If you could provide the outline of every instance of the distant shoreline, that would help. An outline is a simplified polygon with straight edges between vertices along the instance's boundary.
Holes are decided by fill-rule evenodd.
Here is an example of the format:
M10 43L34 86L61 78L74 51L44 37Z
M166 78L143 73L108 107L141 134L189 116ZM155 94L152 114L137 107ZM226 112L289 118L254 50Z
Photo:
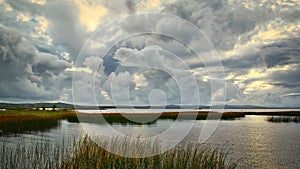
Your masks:
M145 119L143 120L147 121L149 119L170 119L174 120L178 119L185 120L216 120L220 119L225 120L230 120L234 119L243 118L247 115L256 115L279 116L300 116L300 111L289 111L267 112L224 112L224 113L208 111L187 111L179 112L173 111L175 112L161 112L163 113L155 112L146 112L142 113L134 112L136 113L126 112L98 112L100 113L76 112L78 116L68 120L72 122L80 122L89 121L97 119L97 117L101 116L107 121L113 122L116 121L128 121L127 118L132 119L136 119L137 121Z
M98 110L94 110L94 112L90 112L90 110L76 110L77 115L94 115L98 114L105 115L115 115L119 114L134 115L140 114L138 115L148 115L159 114L157 113L164 115L180 115L178 114L185 115L192 115L197 114L199 115L212 114L235 115L285 115L296 116L300 115L300 110L280 110L280 109L276 111L268 111L267 109L264 111L253 111L245 109L242 111L232 111L230 110L226 111L226 109L219 111L211 110L213 111L201 110L189 110L187 111L183 109L182 111L162 111L164 112L156 111L147 112L147 110L144 110L139 112L139 110L133 110L136 112L132 112L124 111L123 113L121 108L120 110L113 112L115 111L110 111L108 110L104 111Z
M174 104L162 105L150 105L152 106L146 105L100 105L85 105L83 104L81 105L69 103L56 102L52 102L28 103L10 103L0 102L0 109L10 109L23 108L30 109L35 108L33 109L42 108L51 109L54 107L58 109L65 109L72 110L76 109L87 110L93 110L100 109L98 110L119 109L171 109L175 109L173 110L180 109L198 109L202 110L213 109L213 110L222 109L229 110L227 109L234 110L232 109L242 110L261 109L259 110L272 109L283 109L281 110L290 109L298 109L300 112L300 108L299 106L287 107L283 106L279 107L270 106L252 105L227 105L229 104L221 105L178 105Z
M77 121L82 117L90 119L98 116L102 116L113 121L116 119L126 120L125 116L138 119L141 118L145 119L149 118L153 119L180 119L195 120L218 119L229 119L242 118L248 115L254 115L277 116L300 116L300 110L286 110L266 111L268 110L260 111L253 111L244 109L243 111L231 111L225 109L223 113L217 111L197 110L188 110L180 109L183 111L169 110L162 110L163 112L152 110L147 112L147 110L137 110L131 111L127 110L123 112L121 108L118 112L115 110L86 110L83 112L76 110L43 110L21 109L17 109L13 110L4 110L0 111L0 122L19 121L29 120L52 119L67 119L71 121Z
M286 110L282 111L270 111L260 112L246 111L232 112L228 111L223 113L212 111L198 110L177 112L179 111L167 111L162 113L156 112L150 112L138 113L126 112L122 113L118 112L103 112L99 111L98 113L79 112L72 110L54 110L50 111L48 110L18 109L10 110L0 111L0 136L12 133L22 133L23 129L25 132L43 129L48 129L57 126L59 120L66 120L72 123L81 123L112 124L116 123L121 124L135 124L139 125L146 124L155 124L159 120L232 120L241 119L249 115L262 115L269 116L268 121L273 122L300 122L300 111L290 111Z

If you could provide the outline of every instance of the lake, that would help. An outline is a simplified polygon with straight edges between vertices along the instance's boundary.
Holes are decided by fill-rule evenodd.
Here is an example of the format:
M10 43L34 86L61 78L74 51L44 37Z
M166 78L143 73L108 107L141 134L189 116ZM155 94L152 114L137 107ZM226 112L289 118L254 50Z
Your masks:
M300 123L296 123L292 122L288 123L275 123L267 121L267 116L248 115L243 118L239 118L234 120L221 120L216 129L208 140L203 143L209 146L221 148L224 147L230 151L228 157L234 161L239 160L238 164L238 168L300 168ZM0 143L3 142L9 143L12 147L15 143L21 142L28 145L32 140L39 140L49 142L55 144L60 141L78 137L85 133L80 123L71 123L66 120L61 120L57 126L46 131L37 131L27 134L21 134L4 136L0 137ZM112 124L112 127L116 130L129 135L140 136L150 136L158 134L169 128L175 122L172 120L168 120L160 119L156 123L148 125L118 124ZM198 140L199 134L204 124L208 125L216 123L213 120L207 121L200 120L195 122L194 126L186 138L186 140L197 142ZM105 130L109 129L108 124L100 124L84 123L83 126L92 130L104 129ZM188 120L182 120L175 125L186 126L192 122Z

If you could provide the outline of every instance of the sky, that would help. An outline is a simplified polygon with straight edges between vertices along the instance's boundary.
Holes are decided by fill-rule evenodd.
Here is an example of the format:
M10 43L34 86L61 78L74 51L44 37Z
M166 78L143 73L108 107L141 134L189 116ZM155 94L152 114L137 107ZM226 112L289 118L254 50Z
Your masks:
M168 104L196 104L207 105L220 103L236 105L283 106L299 106L300 100L300 0L143 0L111 1L73 0L0 0L0 102L59 102L91 104L92 103L108 105L115 104L151 105Z

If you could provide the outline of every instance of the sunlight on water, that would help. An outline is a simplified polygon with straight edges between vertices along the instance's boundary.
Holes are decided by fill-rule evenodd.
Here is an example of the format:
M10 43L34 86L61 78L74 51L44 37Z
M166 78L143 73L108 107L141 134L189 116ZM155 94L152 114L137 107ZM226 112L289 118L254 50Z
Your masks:
M256 116L252 115L236 120L221 120L214 134L205 143L207 145L220 148L224 146L230 150L229 157L235 160L239 160L239 168L298 168L300 165L299 156L300 158L300 123L272 123L267 121L267 116ZM27 143L30 143L32 139L42 140L54 143L60 140L77 137L85 133L82 129L81 123L71 123L63 120L58 127L42 132L34 132L30 134L22 134L0 137L0 142L5 142L14 143L20 141ZM153 136L162 133L171 126L174 122L173 120L158 120L156 123L147 125L121 124L112 124L113 129L128 135L139 136ZM196 122L195 126L189 134L186 139L197 142L201 129L205 121L201 120ZM83 125L88 126L92 131L99 132L100 130L107 130L109 124L103 124L103 125L88 123L84 123ZM183 120L178 123L178 125L183 126L191 122L187 120Z

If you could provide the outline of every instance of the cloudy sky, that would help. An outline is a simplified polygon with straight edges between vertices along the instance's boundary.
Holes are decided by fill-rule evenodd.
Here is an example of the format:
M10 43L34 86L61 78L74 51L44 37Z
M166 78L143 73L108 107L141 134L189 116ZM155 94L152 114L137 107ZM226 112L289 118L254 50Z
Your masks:
M116 104L200 104L207 105L224 100L226 104L276 106L299 106L300 100L300 0L149 0L107 1L77 0L0 0L0 102L33 102L50 101L73 102L73 98L79 103Z

